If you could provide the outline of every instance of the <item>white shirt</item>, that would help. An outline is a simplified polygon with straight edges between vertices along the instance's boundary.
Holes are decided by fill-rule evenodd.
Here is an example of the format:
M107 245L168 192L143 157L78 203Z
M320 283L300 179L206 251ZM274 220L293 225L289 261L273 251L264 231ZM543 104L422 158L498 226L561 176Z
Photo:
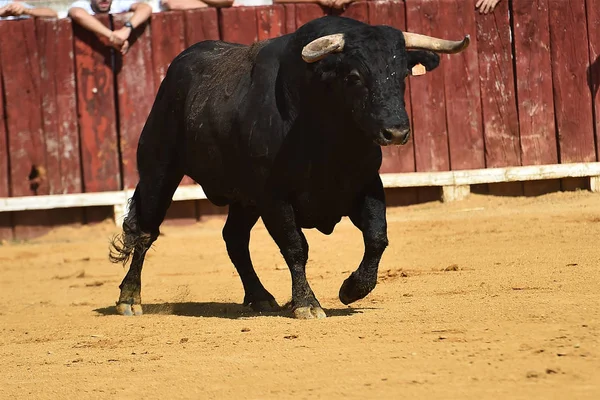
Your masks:
M14 16L0 17L0 20L7 20L23 18L29 18L29 16L27 15L23 15L21 16ZM12 0L0 0L0 8L4 7L10 4L17 2L18 1ZM24 7L28 9L30 9L34 8L33 6L28 4L24 2L18 2Z
M133 4L140 2L139 0L113 0L113 1L109 10L108 14L115 14L129 12ZM96 15L92 8L90 1L82 0L78 0L71 4L68 8L78 7L83 9L91 15Z
M274 1L270 0L234 0L232 7L243 6L265 6L272 5Z

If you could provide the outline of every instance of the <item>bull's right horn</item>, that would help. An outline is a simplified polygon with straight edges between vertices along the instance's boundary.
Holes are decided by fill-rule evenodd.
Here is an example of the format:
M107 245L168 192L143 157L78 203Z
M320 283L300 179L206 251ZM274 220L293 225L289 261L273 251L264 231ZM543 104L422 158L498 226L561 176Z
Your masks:
M454 54L462 51L468 47L470 42L470 35L466 35L462 41L452 41L419 34L407 32L403 32L405 41L406 49L417 49L428 50L440 53Z
M312 63L321 60L329 54L342 52L345 44L343 34L334 34L332 35L327 35L314 40L305 46L302 51L302 57L305 62Z

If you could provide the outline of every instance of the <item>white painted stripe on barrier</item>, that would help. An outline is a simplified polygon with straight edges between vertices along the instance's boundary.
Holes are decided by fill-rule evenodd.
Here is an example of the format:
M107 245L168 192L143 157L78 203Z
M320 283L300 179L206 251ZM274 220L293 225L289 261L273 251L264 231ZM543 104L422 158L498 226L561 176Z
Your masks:
M561 164L467 170L457 171L428 172L394 173L380 175L385 188L399 188L433 186L461 186L478 184L553 179L576 177L591 177L594 183L600 180L600 162ZM113 206L126 207L127 200L133 195L133 189L128 190L91 193L31 196L23 197L0 198L0 212L21 211L94 206ZM173 201L206 199L206 195L199 185L179 186L173 197ZM591 189L595 191L595 187L600 185L592 185Z

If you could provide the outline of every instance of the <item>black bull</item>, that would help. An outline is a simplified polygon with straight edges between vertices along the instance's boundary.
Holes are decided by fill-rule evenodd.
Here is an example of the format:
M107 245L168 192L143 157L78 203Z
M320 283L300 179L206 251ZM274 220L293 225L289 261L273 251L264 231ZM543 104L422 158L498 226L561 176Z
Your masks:
M259 311L279 308L274 298L264 287L255 272L249 254L250 231L260 217L279 248L291 272L292 286L292 307L296 318L320 318L326 316L306 279L305 268L308 257L308 244L301 229L311 227L329 235L342 217L347 215L364 236L364 256L359 266L342 284L338 296L345 305L364 297L375 288L379 262L388 242L384 191L378 171L382 160L381 145L405 144L411 134L404 101L405 79L415 65L422 64L428 71L437 68L440 59L436 53L456 53L468 47L469 38L455 42L404 32L387 26L371 26L348 18L324 17L304 25L294 33L248 46L207 40L192 46L176 57L162 83L140 138L137 151L139 180L123 224L123 235L113 240L110 257L113 262L127 262L131 257L131 265L122 283L117 309L122 315L141 314L141 271L146 252L159 235L159 228L182 177L188 175L201 185L209 200L217 205L230 207L223 234L229 256L241 278L245 293L244 303Z

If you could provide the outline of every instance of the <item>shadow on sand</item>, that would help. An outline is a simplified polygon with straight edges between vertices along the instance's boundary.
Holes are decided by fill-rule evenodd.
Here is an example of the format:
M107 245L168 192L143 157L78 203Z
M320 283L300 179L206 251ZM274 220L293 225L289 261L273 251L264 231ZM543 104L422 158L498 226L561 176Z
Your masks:
M196 302L183 302L179 303L143 304L143 312L147 315L172 315L192 317L209 317L231 319L236 319L260 316L293 318L292 312L289 305L282 306L279 311L273 312L256 312L242 304L230 303L208 302L204 303ZM361 313L365 308L342 308L338 309L323 309L328 317L343 317ZM117 315L116 306L111 306L92 310L102 315Z

